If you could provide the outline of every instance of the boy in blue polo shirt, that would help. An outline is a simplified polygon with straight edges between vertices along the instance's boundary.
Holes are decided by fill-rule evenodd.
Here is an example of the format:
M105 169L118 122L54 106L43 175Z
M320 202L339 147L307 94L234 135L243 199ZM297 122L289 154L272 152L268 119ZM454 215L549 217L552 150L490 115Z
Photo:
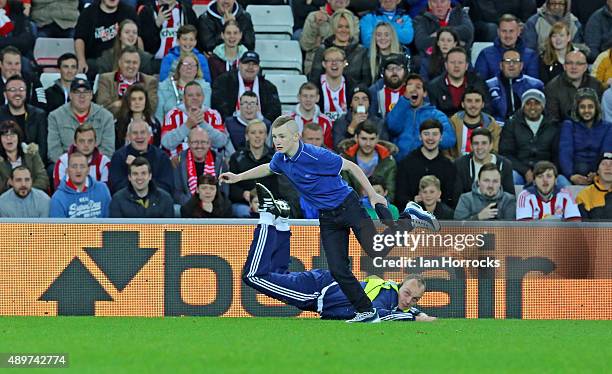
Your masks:
M355 317L347 322L380 322L379 315L351 270L348 253L350 229L352 229L361 246L370 257L381 257L390 251L391 247L377 253L373 248L373 240L377 232L372 220L360 203L359 197L339 175L342 170L350 171L364 189L379 216L388 227L385 234L401 228L408 231L417 226L437 231L440 227L435 217L422 209L415 203L408 203L400 218L404 218L396 226L387 207L387 202L384 197L377 194L359 166L325 149L300 142L298 124L289 116L281 116L272 123L272 138L277 151L269 164L261 165L237 175L232 173L225 173L220 176L221 182L234 183L244 180L263 178L273 173L286 175L300 193L302 198L319 210L319 216L321 239L325 252L330 272L356 311ZM262 209L275 205L276 201L270 192L260 184L258 193Z

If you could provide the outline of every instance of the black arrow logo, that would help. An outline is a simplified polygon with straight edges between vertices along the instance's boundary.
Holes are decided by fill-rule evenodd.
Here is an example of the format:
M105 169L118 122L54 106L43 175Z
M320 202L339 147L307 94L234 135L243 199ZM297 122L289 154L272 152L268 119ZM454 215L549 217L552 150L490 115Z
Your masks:
M95 311L95 301L112 301L112 298L91 274L76 256L42 295L40 296L39 301L58 301L57 315L94 315Z
M119 291L123 290L150 259L157 250L154 248L139 248L139 232L135 231L104 231L102 241L102 248L84 248L85 251Z

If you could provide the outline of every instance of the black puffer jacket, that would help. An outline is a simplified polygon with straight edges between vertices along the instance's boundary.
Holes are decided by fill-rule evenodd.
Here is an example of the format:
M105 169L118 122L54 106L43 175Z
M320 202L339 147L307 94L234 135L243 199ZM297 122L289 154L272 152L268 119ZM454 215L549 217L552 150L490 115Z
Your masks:
M535 0L468 0L464 2L464 6L469 7L469 16L473 22L487 22L497 24L500 17L504 14L512 14L518 17L524 22L526 22L528 18L536 12L536 4Z

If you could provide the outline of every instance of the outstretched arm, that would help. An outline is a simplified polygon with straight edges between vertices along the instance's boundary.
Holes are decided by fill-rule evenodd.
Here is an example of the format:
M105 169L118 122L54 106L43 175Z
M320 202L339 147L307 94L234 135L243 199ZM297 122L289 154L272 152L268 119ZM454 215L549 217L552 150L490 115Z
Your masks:
M265 163L267 164L260 165L256 167L239 174L236 174L229 172L224 173L220 175L220 181L226 183L231 184L246 180L257 179L263 178L272 174L269 163Z
M373 207L377 204L382 204L387 207L387 200L382 196L377 193L374 189L363 171L358 165L351 161L343 158L342 170L348 171L356 178L359 183L365 190L370 200L370 202Z

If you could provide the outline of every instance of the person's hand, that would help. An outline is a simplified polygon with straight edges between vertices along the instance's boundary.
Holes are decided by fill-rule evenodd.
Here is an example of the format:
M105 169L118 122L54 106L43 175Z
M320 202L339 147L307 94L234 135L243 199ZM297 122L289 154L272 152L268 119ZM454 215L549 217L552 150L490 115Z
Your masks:
M158 28L162 26L168 19L170 19L172 13L172 9L169 8L167 9L159 12L156 17L155 19L155 23Z
M118 110L120 109L122 104L122 100L120 99L115 101L111 104L111 106L112 108Z
M416 195L413 200L414 202L419 203L423 200L422 199L420 195Z
M585 185L589 184L589 181L587 177L579 174L575 174L570 177L570 181L574 184L579 185Z
M589 172L589 174L587 176L588 184L591 184L594 180L595 176L597 175L596 172Z
M88 65L86 61L86 59L78 59L78 71L81 73L87 73L88 71Z
M491 203L488 205L482 210L481 211L478 215L478 219L481 220L495 219L498 213L498 209L496 207L497 203Z
M30 15L31 8L31 4L28 4L24 3L23 6L23 14L27 17L31 16Z
M186 122L185 123L188 128L191 129L199 125L200 123L204 122L204 119L203 114L200 108L197 108L193 109L189 109L188 112L188 118Z
M235 18L231 11L232 10L228 8L224 13L224 18L223 16L224 23L235 20Z
M321 25L328 20L329 16L327 14L324 9L324 7L323 6L320 10L315 13L315 18L314 16L315 22L319 27Z
M353 113L353 115L350 125L349 123L349 128L350 128L354 131L359 124L365 121L368 117L367 113Z
M239 175L229 172L227 172L220 175L219 179L221 183L233 184L234 183L240 182L241 179L240 179Z
M244 200L247 200L245 201L250 202L250 195L251 197L250 191L246 190L244 191L243 192L243 196Z
M128 155L126 159L126 163L127 165L131 165L133 161L134 161L136 157L132 155Z
M213 205L212 202L202 202L201 207L202 205L202 209L206 212L211 213L213 209Z
M611 87L612 85L612 78L608 78L607 82L606 83L607 87Z
M524 179L525 177L526 184L528 184L532 183L534 179L533 170L529 169L525 174Z
M432 322L437 320L437 317L429 316L423 312L415 317L415 320L419 322Z
M377 193L375 193L368 196L370 201L371 206L375 208L376 204L381 204L385 206L386 207L388 206L388 202L387 202L386 198Z

